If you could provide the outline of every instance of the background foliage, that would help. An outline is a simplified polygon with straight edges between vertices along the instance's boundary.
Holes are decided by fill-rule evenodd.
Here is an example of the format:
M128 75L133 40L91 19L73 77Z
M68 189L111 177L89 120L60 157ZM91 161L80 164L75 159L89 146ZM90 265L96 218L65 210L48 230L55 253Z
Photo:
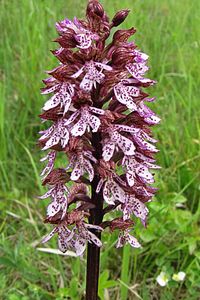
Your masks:
M135 39L140 48L150 55L151 77L158 80L159 84L151 90L152 95L157 95L158 101L152 106L162 118L162 124L155 129L155 134L159 140L160 153L157 158L162 169L157 175L157 184L160 190L150 207L150 217L147 231L138 223L136 227L136 234L143 245L142 250L133 250L128 247L117 251L114 246L117 237L108 233L104 235L105 244L101 258L101 271L99 295L103 299L145 299L187 299L194 300L199 299L200 289L200 231L199 227L200 207L199 201L200 189L199 181L200 113L199 97L200 73L199 63L200 59L200 0L122 0L104 1L103 2L111 17L120 8L131 8L132 12L125 24L127 28L134 25L138 30ZM1 38L0 59L1 63L0 76L1 80L0 121L0 199L0 271L0 299L17 300L60 299L80 299L84 292L85 257L81 259L43 252L39 249L41 237L50 229L42 223L45 210L45 203L37 201L36 196L42 192L39 175L42 166L38 164L41 153L35 144L40 126L38 115L45 100L40 94L41 80L44 76L44 69L50 69L57 64L48 51L57 47L51 41L57 36L54 27L55 21L74 16L83 16L86 1L75 0L0 0ZM171 276L174 272L183 271L187 274L185 281L180 283L170 280L167 286L162 289L156 282L156 277L162 270ZM55 238L46 247L56 248Z

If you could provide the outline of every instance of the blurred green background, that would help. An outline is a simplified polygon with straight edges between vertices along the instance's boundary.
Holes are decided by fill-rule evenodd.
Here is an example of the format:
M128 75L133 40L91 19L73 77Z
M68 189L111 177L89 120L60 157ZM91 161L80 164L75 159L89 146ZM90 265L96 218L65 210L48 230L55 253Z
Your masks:
M134 250L126 247L122 250L115 250L116 235L104 234L104 245L101 257L101 270L99 294L102 299L124 300L129 299L159 300L174 299L200 299L200 231L199 227L200 207L199 200L200 192L199 175L200 121L199 89L200 81L200 0L106 0L102 1L111 18L115 11L124 8L129 8L133 11L123 25L127 28L133 26L138 29L134 39L141 49L150 55L150 76L159 82L155 88L150 89L152 95L156 95L158 99L152 108L162 117L162 123L154 131L159 141L159 150L158 161L163 169L156 175L159 192L150 206L150 216L147 231L137 222L136 235L144 247L140 250ZM84 294L85 257L81 259L43 252L40 247L56 248L56 238L43 247L40 243L41 238L50 228L43 224L46 203L38 201L36 196L42 192L39 175L42 167L39 163L41 152L36 146L40 124L38 115L45 100L40 94L41 81L45 76L44 71L58 65L48 50L57 48L52 41L57 35L53 23L66 17L71 18L75 15L79 17L84 15L85 0L1 0L0 19L1 24L0 71L1 84L0 95L0 216L0 299L16 300L81 299ZM160 287L155 279L162 270L171 278L173 274L183 270L186 274L184 282L177 282L170 279L166 287Z

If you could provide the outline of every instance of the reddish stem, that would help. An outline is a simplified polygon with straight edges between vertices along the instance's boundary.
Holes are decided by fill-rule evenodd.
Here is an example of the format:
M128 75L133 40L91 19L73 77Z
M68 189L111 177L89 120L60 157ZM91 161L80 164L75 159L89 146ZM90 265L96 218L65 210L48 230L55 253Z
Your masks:
M98 300L98 286L99 276L100 254L100 248L93 244L89 243L88 242L87 263L86 288L86 300ZM96 204L95 208L90 210L89 224L93 224L98 225L102 223L103 215L103 197L101 192L97 194L96 190L99 180L99 176L96 174L92 183L92 203ZM97 160L101 158L101 137L100 133L94 133L92 139L92 144L96 151L95 156ZM101 233L94 230L93 231L100 240L101 238Z

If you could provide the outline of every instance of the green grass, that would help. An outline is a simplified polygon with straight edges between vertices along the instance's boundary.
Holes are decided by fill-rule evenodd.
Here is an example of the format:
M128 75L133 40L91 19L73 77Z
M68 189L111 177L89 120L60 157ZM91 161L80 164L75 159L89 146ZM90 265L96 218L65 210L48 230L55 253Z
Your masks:
M146 300L153 299L165 300L181 299L198 300L200 292L200 232L199 228L200 208L199 202L200 190L199 180L200 116L199 96L200 74L200 41L200 0L152 0L144 1L138 0L104 1L103 2L111 17L120 8L131 8L132 12L125 24L126 28L133 26L138 29L135 39L140 48L150 55L151 77L158 80L158 85L151 90L152 95L156 95L158 99L152 108L162 117L162 124L155 129L155 134L158 138L160 151L158 159L162 169L157 176L157 184L160 189L155 200L150 206L150 217L147 231L138 223L136 227L136 233L143 245L142 250L116 250L114 244L116 236L104 235L105 245L102 252L101 265L100 296L104 299L142 299ZM37 201L36 197L42 190L38 175L41 168L38 162L41 154L35 144L40 126L38 115L44 101L39 92L45 69L50 69L56 65L56 61L48 51L56 46L51 42L56 36L54 22L65 17L82 16L86 1L42 0L1 0L0 20L1 24L0 71L0 98L0 183L1 187L0 198L1 221L0 228L1 233L0 242L0 299L17 300L80 299L84 292L84 283L85 257L81 259L45 253L38 250L40 240L49 228L44 226L42 220L45 213L45 203ZM161 289L156 282L156 277L163 269L171 276L174 272L186 271L186 279L182 284L170 281L167 287ZM46 247L56 248L55 238Z

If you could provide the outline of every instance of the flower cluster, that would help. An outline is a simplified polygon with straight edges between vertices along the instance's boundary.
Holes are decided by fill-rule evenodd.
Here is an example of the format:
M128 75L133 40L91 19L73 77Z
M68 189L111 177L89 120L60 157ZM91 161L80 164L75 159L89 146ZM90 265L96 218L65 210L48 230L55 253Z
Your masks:
M139 218L146 227L148 212L147 203L151 200L157 189L151 186L154 182L154 176L151 170L159 168L155 163L154 154L158 151L155 146L156 141L152 136L151 126L159 123L160 119L146 104L155 101L144 90L156 82L146 77L148 56L139 50L129 39L135 32L134 28L127 30L116 30L110 43L106 43L112 29L123 23L130 10L120 10L110 22L101 4L96 0L89 0L86 12L86 20L79 20L75 17L73 21L66 19L55 24L59 35L55 41L59 44L59 48L51 52L60 61L59 66L48 72L49 77L44 80L45 87L41 90L44 95L53 94L44 105L40 116L43 122L50 122L49 128L40 132L39 146L49 153L40 161L48 161L41 174L43 182L49 189L40 199L50 199L45 222L53 224L54 228L51 233L44 238L44 242L48 241L54 234L58 234L58 241L59 249L64 252L71 248L78 256L84 252L87 242L92 243L101 248L100 238L102 230L109 226L111 231L118 230L119 236L116 247L121 247L127 243L134 247L140 247L140 243L131 233L134 226L134 218ZM121 212L122 216L105 223L102 219L106 213L110 213L116 209ZM55 167L55 161L62 151L66 159L66 164L59 168Z
M176 274L175 272L172 277L172 279L169 274L163 271L156 277L156 279L157 283L162 287L168 286L167 285L170 280L173 280L177 282L183 282L185 280L186 274L185 272L181 271Z

